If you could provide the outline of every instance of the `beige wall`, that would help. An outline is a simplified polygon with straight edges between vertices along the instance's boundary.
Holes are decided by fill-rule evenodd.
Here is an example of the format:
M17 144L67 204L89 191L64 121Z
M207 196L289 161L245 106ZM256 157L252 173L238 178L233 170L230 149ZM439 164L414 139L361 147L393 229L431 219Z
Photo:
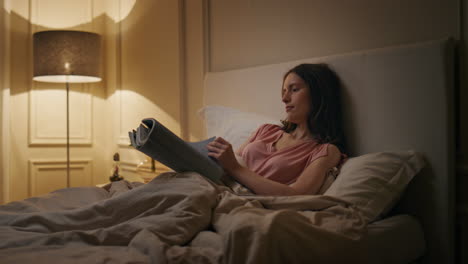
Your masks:
M307 0L259 0L255 1L245 0L236 1L210 1L210 33L211 69L215 71L279 62L309 57L313 57L404 43L454 36L458 38L458 0L383 0L379 1L365 0L341 1Z

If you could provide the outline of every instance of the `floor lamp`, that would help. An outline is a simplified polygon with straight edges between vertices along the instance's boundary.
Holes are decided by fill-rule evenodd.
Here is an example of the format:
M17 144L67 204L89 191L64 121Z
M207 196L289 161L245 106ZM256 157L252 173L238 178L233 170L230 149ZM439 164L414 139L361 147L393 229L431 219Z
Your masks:
M61 83L65 83L66 89L66 131L67 167L67 187L70 187L70 137L69 114L69 87L70 83L87 83L100 81L100 60L101 40L98 34L89 32L60 30L53 30L51 31L43 31L34 33L33 40L34 74L33 80L41 82Z

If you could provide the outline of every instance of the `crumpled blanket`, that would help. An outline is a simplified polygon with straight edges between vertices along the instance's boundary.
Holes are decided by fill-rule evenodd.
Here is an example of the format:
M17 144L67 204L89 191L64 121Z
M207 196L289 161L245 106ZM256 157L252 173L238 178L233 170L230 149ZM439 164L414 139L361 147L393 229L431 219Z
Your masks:
M365 232L367 224L357 209L343 201L322 195L284 196L259 196L247 193L241 196L225 186L215 184L196 173L170 173L162 174L146 184L129 183L125 181L115 182L103 188L93 187L68 188L55 191L43 196L26 199L0 206L0 263L217 263L343 263L366 262L366 249L359 243Z

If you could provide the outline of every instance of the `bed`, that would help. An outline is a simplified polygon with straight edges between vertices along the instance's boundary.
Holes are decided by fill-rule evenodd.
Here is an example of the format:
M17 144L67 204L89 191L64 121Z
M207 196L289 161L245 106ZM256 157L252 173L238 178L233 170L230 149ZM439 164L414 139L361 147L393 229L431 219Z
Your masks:
M147 184L119 181L103 187L86 187L62 189L40 196L0 206L0 263L204 263L454 263L454 185L453 57L453 43L446 39L422 43L283 63L222 72L207 72L205 83L205 107L199 111L206 125L208 135L224 136L236 147L261 123L277 123L283 114L279 95L282 75L289 68L303 62L327 62L338 74L343 81L346 128L351 157L343 166L339 175L328 175L333 179L322 194L290 197L254 195L237 183L227 186L215 184L197 173L163 173Z
M351 157L381 151L395 151L412 149L422 153L428 164L411 182L399 203L389 215L407 214L416 218L423 230L425 243L424 255L418 260L422 263L454 263L454 159L455 148L454 117L454 42L448 39L432 41L318 58L311 58L283 63L209 74L206 79L205 105L218 105L231 108L222 110L226 116L220 119L231 121L217 126L226 126L222 130L237 130L225 135L237 144L232 134L248 134L249 128L238 128L236 124L252 122L252 126L258 125L255 120L267 117L273 120L277 120L283 117L282 106L279 102L280 86L283 74L289 69L298 64L324 62L330 65L339 75L344 86L343 97L346 134ZM390 237L386 249L377 251L381 256L381 263L401 253L404 248L412 245L411 240L402 243L403 247L398 247ZM217 132L215 127L207 126L208 133ZM374 222L372 226L380 230L379 223ZM249 116L252 112L259 116Z

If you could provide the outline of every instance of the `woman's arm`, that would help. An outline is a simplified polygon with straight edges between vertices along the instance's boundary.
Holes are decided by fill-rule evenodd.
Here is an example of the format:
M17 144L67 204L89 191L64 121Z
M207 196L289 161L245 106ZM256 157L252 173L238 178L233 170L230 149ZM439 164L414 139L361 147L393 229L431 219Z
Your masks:
M324 182L326 176L330 170L334 167L338 166L341 160L341 153L336 145L328 144L328 152L327 156L321 157L310 163L294 183L289 186L294 189L303 194L315 194L319 191L321 187Z
M228 142L221 138L220 137L208 144L209 156L216 158L226 171L228 173L241 183L253 191L257 194L266 195L288 195L315 194L319 189L322 184L328 170L332 168L338 164L341 158L341 154L336 146L330 145L327 156L319 158L311 163L303 172L295 183L291 185L286 185L267 179L240 165L235 158L232 147Z

